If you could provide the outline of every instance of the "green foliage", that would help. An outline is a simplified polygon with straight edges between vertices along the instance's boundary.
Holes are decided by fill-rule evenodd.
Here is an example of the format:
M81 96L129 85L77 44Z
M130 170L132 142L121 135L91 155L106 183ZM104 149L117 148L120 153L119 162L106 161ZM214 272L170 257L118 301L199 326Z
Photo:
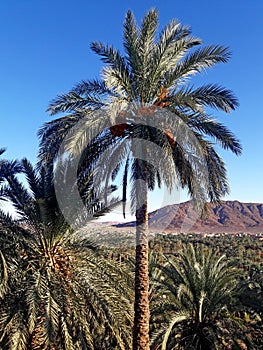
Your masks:
M171 256L164 265L158 265L161 272L155 282L156 293L153 301L152 314L153 332L152 337L153 349L160 343L163 350L168 349L224 349L228 346L233 346L239 341L244 343L244 322L230 311L233 297L237 291L238 281L238 271L229 260L210 249L206 250L201 246L185 245L179 253L179 259Z
M0 347L6 349L65 349L69 350L78 349L106 349L114 346L118 349L129 349L131 345L132 309L132 293L130 275L125 269L103 258L99 248L82 234L73 231L65 221L57 205L52 178L52 167L40 168L37 172L25 158L20 165L29 186L24 187L18 178L13 174L5 177L6 184L3 189L3 195L11 201L19 213L19 219L14 219L1 213L0 258L1 281L0 288L1 295L0 328Z

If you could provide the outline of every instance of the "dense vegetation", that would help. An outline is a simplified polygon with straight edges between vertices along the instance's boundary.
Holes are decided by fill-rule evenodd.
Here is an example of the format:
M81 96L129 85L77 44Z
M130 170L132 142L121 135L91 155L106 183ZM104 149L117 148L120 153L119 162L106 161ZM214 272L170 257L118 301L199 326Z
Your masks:
M168 256L177 257L181 255L185 245L191 244L207 252L204 259L208 259L213 250L214 259L223 259L225 262L226 273L225 277L231 279L229 280L232 291L228 296L230 298L224 308L222 302L226 290L219 281L217 281L218 291L221 299L219 303L222 307L216 313L216 317L213 321L213 312L209 311L209 320L207 326L212 327L216 337L214 337L208 331L210 342L212 338L213 346L205 344L204 347L195 345L195 348L213 349L217 343L216 336L222 340L221 348L218 344L218 349L261 349L263 345L262 339L263 323L263 261L262 257L263 245L263 235L222 235L202 237L202 235L196 234L169 236L160 236L150 243L153 250L158 252L162 251L165 256ZM181 341L177 348L188 349L187 344ZM190 267L183 269L185 277L191 271ZM182 335L182 328L176 328L178 340L178 333ZM211 297L207 299L211 304L213 300ZM205 284L205 275L202 281ZM191 265L191 260L186 261ZM221 330L216 328L221 326ZM232 271L235 266L235 272ZM216 297L216 293L212 295ZM217 324L213 326L213 322Z
M9 217L1 217L0 235L1 257L1 278L0 347L4 349L130 349L132 340L132 321L133 285L131 277L134 270L134 246L130 246L131 238L123 237L121 246L112 248L107 245L99 247L78 234L67 235L68 226L63 227L61 220L58 232L54 231L56 225L47 228L40 217L34 224L24 212L27 222L27 227ZM262 345L261 334L263 330L263 262L261 257L263 246L262 235L254 236L223 235L212 237L203 237L197 234L187 235L157 235L149 244L150 249L149 266L150 277L151 337L151 349L260 349ZM38 206L31 194L28 198L37 210ZM45 204L39 199L39 205ZM43 247L41 239L46 242ZM116 234L119 240L121 234Z
M220 298L214 301L211 297L204 299L204 306L206 302L212 303L206 308L209 318L205 324L208 329L201 333L204 337L199 344L194 342L199 338L194 333L198 328L194 319L175 324L172 334L168 338L167 349L261 349L263 345L262 337L263 325L263 234L253 235L240 234L206 235L192 233L183 235L158 234L149 242L150 252L150 259L149 270L150 274L151 328L152 350L161 349L161 337L168 331L173 314L182 316L183 311L193 317L200 298L202 289L198 287L199 283L204 286L209 278L205 273L195 276L199 270L195 265L197 261L202 266L207 265L206 273L212 272L211 265L216 265L217 261L221 261L223 274L218 279L214 278L216 292L210 293L215 298ZM117 262L127 263L129 265L134 253L131 245L132 233L125 233L121 234L116 232L117 240L113 240L114 234L108 240L115 245L117 241L122 242L121 247L108 251L108 258L112 259ZM184 296L185 292L190 299L185 301L183 310L181 302ZM222 276L226 278L223 282L224 289L220 280ZM191 252L194 246L196 258ZM192 272L192 282L199 280L190 286ZM192 300L191 295L195 295L196 299ZM165 303L163 303L163 295L165 295ZM215 313L210 309L215 307ZM208 332L210 326L212 331ZM177 271L181 272L180 277Z
M83 81L72 90L52 101L48 110L51 114L70 113L43 125L39 133L40 141L39 162L35 168L26 158L20 161L0 160L0 201L11 201L17 215L13 217L0 209L0 348L6 350L71 350L76 349L99 350L148 350L197 349L201 350L226 349L259 349L263 346L261 338L263 317L262 246L261 236L226 236L204 237L197 235L157 235L148 243L148 191L164 184L172 191L176 178L182 187L187 188L196 204L196 209L204 208L207 200L218 202L228 191L225 165L215 149L214 142L238 155L241 151L241 144L225 126L211 118L206 112L206 106L229 112L239 104L232 92L212 83L196 88L188 85L188 77L229 59L228 49L220 46L198 47L202 42L191 35L191 29L174 21L167 25L157 40L158 16L157 10L150 10L144 18L139 28L132 13L128 11L124 25L124 54L107 45L93 43L91 47L106 63L101 80ZM92 215L101 215L120 199L114 199L110 205L107 197L115 191L114 179L122 169L122 203L125 216L128 184L130 174L132 208L136 215L136 237L109 237L104 233L99 245L92 240L98 233L85 225ZM166 166L153 166L149 159L158 158L153 147L147 146L147 142L160 148ZM74 192L77 188L84 212L74 212ZM69 187L62 186L73 173L75 177ZM156 119L158 123L151 125L148 121Z

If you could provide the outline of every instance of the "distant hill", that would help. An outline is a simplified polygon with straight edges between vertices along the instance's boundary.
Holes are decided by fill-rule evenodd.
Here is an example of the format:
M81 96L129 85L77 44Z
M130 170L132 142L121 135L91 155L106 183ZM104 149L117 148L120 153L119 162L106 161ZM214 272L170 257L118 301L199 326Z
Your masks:
M208 216L202 220L193 208L191 201L190 201L179 204L170 205L159 209L156 211L149 213L149 219L150 229L156 231L190 232L219 233L239 233L243 232L258 233L263 233L263 204L255 203L242 203L238 201L222 201L221 205L208 204ZM134 222L114 225L120 227L126 227L135 226Z

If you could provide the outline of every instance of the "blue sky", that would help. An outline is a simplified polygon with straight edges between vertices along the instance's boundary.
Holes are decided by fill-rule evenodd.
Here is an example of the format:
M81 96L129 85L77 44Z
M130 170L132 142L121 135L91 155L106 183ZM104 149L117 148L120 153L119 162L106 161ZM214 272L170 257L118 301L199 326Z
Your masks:
M89 42L99 40L121 48L122 40L122 26L126 10L132 9L139 23L143 15L152 7L156 7L160 12L160 28L173 18L177 18L180 22L191 26L194 35L202 39L205 44L221 44L229 47L232 53L232 57L229 63L217 66L194 80L198 83L218 83L234 91L240 102L240 107L230 115L214 112L219 120L227 125L240 139L244 150L242 156L237 157L220 149L220 154L226 162L231 190L229 198L247 202L263 202L263 194L262 175L263 171L262 158L263 119L261 107L263 96L262 78L263 74L263 4L262 0L245 1L233 0L213 1L209 0L167 1L119 1L57 0L8 0L0 2L0 86L1 106L0 147L7 147L6 159L28 157L32 162L36 161L38 147L37 132L41 125L51 119L45 111L50 100L60 93L66 92L78 81L99 76L101 64L98 58L89 48Z

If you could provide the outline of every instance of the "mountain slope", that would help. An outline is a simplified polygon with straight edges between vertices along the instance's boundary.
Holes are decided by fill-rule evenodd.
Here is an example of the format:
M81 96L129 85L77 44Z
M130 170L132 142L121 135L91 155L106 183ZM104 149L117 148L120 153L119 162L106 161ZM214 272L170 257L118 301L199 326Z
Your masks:
M255 203L242 203L238 201L222 201L221 205L208 204L208 216L203 220L199 217L194 209L193 209L191 201L190 201L179 204L171 205L162 208L149 214L149 222L151 230L155 230L181 232L196 232L219 233L225 232L234 233L245 232L258 233L263 232L263 204ZM129 224L117 225L120 226L133 226L134 222Z

